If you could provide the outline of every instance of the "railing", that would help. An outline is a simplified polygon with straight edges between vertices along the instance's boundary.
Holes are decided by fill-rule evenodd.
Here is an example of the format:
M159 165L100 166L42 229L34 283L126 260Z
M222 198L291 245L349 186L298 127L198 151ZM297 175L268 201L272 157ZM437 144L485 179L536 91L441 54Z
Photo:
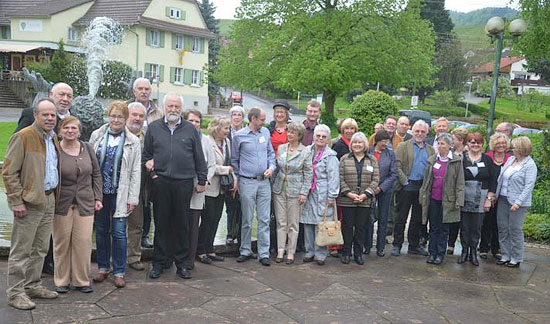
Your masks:
M8 70L3 70L1 73L1 80L9 80L20 81L24 81L24 75L22 71Z

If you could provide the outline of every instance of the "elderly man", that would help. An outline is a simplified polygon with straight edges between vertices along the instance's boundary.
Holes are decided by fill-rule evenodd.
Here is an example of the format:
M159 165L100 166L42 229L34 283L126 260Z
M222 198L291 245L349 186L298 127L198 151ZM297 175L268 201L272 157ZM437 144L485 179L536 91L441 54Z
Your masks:
M447 133L449 132L449 121L444 117L440 117L440 118L436 120L435 128L435 132L436 132L435 136L427 138L425 141L427 144L432 145L434 150L437 155L438 151L437 145L438 145L437 139L440 134Z
M313 135L315 127L319 124L319 120L321 113L321 105L318 101L314 100L310 100L307 105L306 110L306 119L303 123L306 129L304 136L302 140L302 144L307 146L313 144ZM297 244L300 245L300 242Z
M397 117L390 115L388 117L387 115L384 125L384 129L389 133L391 137L387 147L393 150L395 150L397 147L403 140L401 136L395 136L396 134ZM376 134L376 130L375 133L370 136L369 141L369 145L370 147L374 146L374 139Z
M496 128L495 127L495 132L500 132L505 134L510 138L511 138L513 134L514 128L512 124L507 122L503 122L499 124L498 124Z
M236 262L244 262L254 257L251 247L251 239L252 225L255 208L258 226L257 235L258 239L257 243L260 263L265 266L270 266L269 254L270 240L269 232L270 214L271 192L270 179L276 167L274 153L270 138L269 130L263 126L267 115L264 110L258 107L254 107L248 112L249 125L233 135L231 162L235 173L238 178L242 210L242 219L240 255Z
M189 257L189 230L190 202L193 191L204 192L207 178L207 168L203 153L200 136L192 124L182 119L181 115L183 104L183 99L179 94L169 93L164 96L163 102L165 117L155 121L149 125L145 138L142 159L147 171L151 172L155 228L153 269L148 273L151 279L159 279L167 260L167 253L173 253L177 269L177 275L184 279L191 279L191 261ZM177 234L174 239L170 239L169 233L173 230ZM195 176L198 184L194 186Z
M408 117L406 116L402 116L398 119L397 124L397 128L396 133L404 140L402 141L406 141L412 138L412 135L408 133L410 122Z
M50 98L41 98L34 107L34 123L11 136L9 143L2 172L8 203L14 214L10 253L8 263L8 304L15 308L25 310L32 309L36 306L29 298L41 298L50 299L57 298L57 293L49 290L42 286L40 276L44 259L48 249L48 240L52 233L52 225L55 207L56 192L60 178L59 167L59 145L56 134L53 130L56 124L57 111L55 102Z
M394 226L394 235L393 248L391 254L394 256L399 256L404 239L404 232L409 212L412 206L411 217L408 232L408 243L409 241L408 253L411 254L429 255L426 251L420 247L420 235L422 224L422 209L419 203L419 193L423 180L425 171L428 161L428 157L434 154L434 149L429 145L425 143L428 126L424 121L418 120L413 127L413 139L409 141L403 142L398 146L395 152L397 161L399 178L395 187L396 195L399 199L398 214Z

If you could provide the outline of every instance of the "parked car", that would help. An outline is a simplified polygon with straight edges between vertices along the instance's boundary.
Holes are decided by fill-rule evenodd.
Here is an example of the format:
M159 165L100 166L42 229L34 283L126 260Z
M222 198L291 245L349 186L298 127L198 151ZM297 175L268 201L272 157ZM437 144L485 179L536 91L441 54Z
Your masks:
M230 93L229 100L231 102L231 106L240 105L242 105L243 101L242 96L242 92L240 91L233 91Z
M530 134L537 133L541 133L544 131L537 129L526 128L518 127L520 128L515 128L513 132L513 136L517 136Z
M408 117L410 122L410 126L412 129L412 127L416 121L421 119L427 123L430 128L432 124L432 122L430 112L421 110L417 110L415 109L413 110L399 110L399 115Z
M477 127L477 125L462 121L449 121L449 123L450 127L461 128L470 129L476 127Z

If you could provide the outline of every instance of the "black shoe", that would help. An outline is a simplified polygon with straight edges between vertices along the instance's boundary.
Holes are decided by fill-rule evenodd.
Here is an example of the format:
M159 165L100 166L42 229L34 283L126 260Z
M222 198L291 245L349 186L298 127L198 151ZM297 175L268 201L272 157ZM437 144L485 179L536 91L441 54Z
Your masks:
M440 256L436 256L435 260L434 260L433 264L438 265L439 265L443 262L443 258Z
M354 259L356 263L356 264L360 265L364 265L364 260L362 256L360 254L359 256L355 256Z
M477 252L475 248L470 248L469 251L469 259L470 263L474 265L475 266L479 266L479 262L477 256Z
M433 264L436 258L436 256L434 255L429 255L426 261L429 264Z
M467 259L468 261L468 248L464 247L463 248L461 254L457 261L458 264L462 264L466 262Z
M153 279L157 279L160 278L161 274L163 273L163 269L161 268L153 268L149 273L149 278Z
M424 237L420 237L419 241L419 245L423 247L425 247L427 243L427 239Z
M54 275L54 267L53 263L45 263L43 267L42 272L47 274Z
M285 263L287 264L285 265L290 265L294 264L295 259L289 259L287 258Z
M303 260L304 263L308 263L313 261L314 259L314 257L312 256L310 257L304 257Z
M180 278L187 279L191 279L191 272L188 270L184 268L178 268L176 272L176 273Z
M222 256L216 255L208 255L208 257L212 260L210 261L217 262L221 262L225 260L226 259Z
M149 248L147 249L153 248L153 244L151 243L147 237L145 237L141 239L141 247L144 248Z
M413 254L427 256L430 254L427 251L420 247L412 247L414 248L409 248L407 253L409 254Z
M370 254L370 249L366 249L366 247L363 252L363 254L368 255Z
M250 255L239 255L239 257L235 260L239 263L241 263L247 261L253 257Z
M57 293L62 293L60 294L66 293L70 291L70 286L68 285L66 286L57 286L56 285L55 290Z
M498 265L505 265L509 263L511 261L507 260L499 260L495 263Z
M276 263L282 263L284 260L284 258L282 257L276 257L275 260Z
M380 257L384 257L385 255L384 251L382 250L380 250L376 252L377 256Z
M75 290L79 291L83 293L89 293L93 292L93 288L92 287L88 285L89 286L85 286L75 287Z
M326 265L325 264L325 260L327 259L322 259L324 260L316 260L316 264L320 266Z
M207 264L211 264L212 262L212 260L210 259L208 255L202 255L204 256L199 256L198 258L201 263Z
M270 266L271 264L270 259L266 257L265 258L261 258L259 259L259 263L263 265L264 266Z
M509 262L505 265L509 268L515 268L520 266L520 262L515 263Z
M480 252L479 258L480 256L480 258L485 260L488 259L488 252Z
M184 265L183 268L189 271L193 270L194 268L194 264L193 262L190 264Z
M341 262L344 264L349 264L351 262L351 258L348 254L348 256L342 256L341 258Z

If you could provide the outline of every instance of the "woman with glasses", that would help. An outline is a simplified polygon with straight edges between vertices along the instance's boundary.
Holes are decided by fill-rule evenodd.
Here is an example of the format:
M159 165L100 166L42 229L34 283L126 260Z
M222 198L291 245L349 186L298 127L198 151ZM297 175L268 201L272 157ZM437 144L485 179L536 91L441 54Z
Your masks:
M465 184L464 195L464 205L461 210L460 236L462 248L462 252L457 262L462 265L468 259L472 265L479 266L479 262L477 256L477 248L481 234L481 228L485 212L489 211L494 195L496 189L497 175L494 171L493 163L490 157L482 153L482 149L484 142L483 136L479 133L470 133L467 137L469 151L464 153L463 157L464 177Z

